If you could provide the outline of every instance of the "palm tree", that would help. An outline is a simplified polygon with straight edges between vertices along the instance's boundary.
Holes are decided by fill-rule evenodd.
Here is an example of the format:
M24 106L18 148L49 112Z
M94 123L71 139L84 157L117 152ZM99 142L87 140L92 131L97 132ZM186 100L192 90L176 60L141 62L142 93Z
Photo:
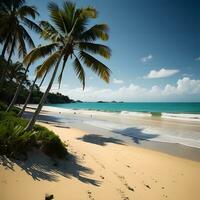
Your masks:
M40 15L39 14L34 6L27 6L25 0L1 0L0 3L0 40L3 45L2 56L4 59L6 50L9 52L8 61L10 61L12 55L16 47L18 46L18 53L19 57L24 56L26 55L27 51L26 43L31 48L35 47L34 43L31 37L25 28L26 25L29 29L30 29L35 31L39 33L41 30L39 26L33 21L29 18L35 19L36 15Z
M24 25L28 27L28 28L37 32L41 32L41 28L34 22L30 19L29 18L35 19L36 15L40 15L39 14L34 6L29 6L25 4L25 0L1 0L0 5L0 36L1 42L3 42L4 43L2 52L2 56L4 59L6 50L9 52L8 61L9 63L11 59L11 57L16 47L18 47L18 53L19 57L23 56L23 57L27 54L27 50L26 43L31 48L35 47L34 43L31 37L25 28ZM19 84L11 102L7 109L8 112L11 108L12 108L16 101L20 91L23 81L23 79ZM29 68L29 66L27 66L25 71L24 74L24 80L25 78Z
M5 79L5 75L7 66L8 64L5 59L1 56L0 57L0 73L1 75L0 80L0 84L1 88Z
M19 83L24 77L25 68L24 68L22 63L18 62L14 63L10 62L11 63L7 64L6 69L7 67L5 76L4 78L11 82L14 81L17 83Z
M35 86L36 81L38 80L38 76L36 75L34 80L31 86L30 85L29 93L25 102L22 108L18 114L18 115L20 118L23 114L25 110L30 99L32 93ZM41 65L40 65L36 68L36 72L40 69Z
M46 21L41 21L41 26L43 30L42 33L43 38L50 41L50 44L45 45L34 49L25 57L24 62L27 65L42 57L49 55L47 59L43 63L37 74L40 78L47 70L54 67L54 69L49 83L44 94L43 95L33 116L27 125L26 130L31 130L40 112L50 90L56 76L60 64L62 64L60 74L58 78L60 85L62 78L63 72L67 63L68 59L73 59L73 67L78 78L81 82L84 90L85 84L85 74L82 62L90 69L104 80L104 81L109 82L110 73L110 69L105 65L101 62L92 56L91 54L96 54L108 59L111 54L111 50L107 46L100 44L95 43L95 40L108 40L108 26L104 24L95 25L87 29L87 24L90 18L96 18L97 13L95 9L91 7L89 7L78 9L75 4L67 1L63 3L63 8L59 8L59 7L56 3L52 2L48 4L48 8L53 25Z

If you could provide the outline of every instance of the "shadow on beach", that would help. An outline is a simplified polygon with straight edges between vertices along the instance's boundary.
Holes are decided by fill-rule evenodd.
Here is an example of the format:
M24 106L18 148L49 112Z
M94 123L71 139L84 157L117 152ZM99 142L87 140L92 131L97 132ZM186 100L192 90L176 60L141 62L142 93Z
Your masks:
M65 160L55 160L51 158L50 158L38 150L34 150L30 152L29 153L28 160L26 161L12 160L8 159L3 156L0 157L0 165L4 166L7 170L14 170L14 165L18 165L20 167L29 175L36 181L46 180L49 181L55 181L55 182L59 181L60 176L67 178L72 178L72 177L76 178L82 182L87 184L91 184L95 186L99 186L100 182L96 180L87 177L87 175L93 174L93 170L87 167L81 165L79 160L78 160L76 156L69 154Z
M62 123L62 118L56 116L41 114L39 115L37 120L41 122L42 122L53 125L60 128L69 128L63 121ZM23 116L24 118L28 118L28 119L32 117L33 113L28 111L26 111Z
M100 135L94 134L87 134L89 135L84 135L84 136L80 138L76 138L85 142L92 143L98 145L104 146L108 144L106 143L110 143L124 145L124 142L122 140L111 137L104 137Z
M131 138L132 141L137 144L140 144L141 141L149 141L147 140L155 138L159 136L158 134L147 134L143 132L143 129L132 127L131 128L127 128L122 130L116 129L117 130L112 130L112 132L118 134Z

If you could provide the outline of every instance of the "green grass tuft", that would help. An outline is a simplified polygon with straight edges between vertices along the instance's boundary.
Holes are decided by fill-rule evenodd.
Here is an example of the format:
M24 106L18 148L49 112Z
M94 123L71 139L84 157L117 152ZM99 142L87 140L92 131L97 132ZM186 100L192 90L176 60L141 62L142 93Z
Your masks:
M51 131L50 132L47 128L37 125L35 125L32 131L24 131L24 129L28 122L27 120L17 117L16 113L12 111L12 112L7 113L2 111L0 111L0 155L5 155L9 157L20 158L22 154L23 155L26 155L26 152L33 147L36 147L41 149L48 155L54 157L60 158L64 158L67 154L67 150L65 146L57 135Z

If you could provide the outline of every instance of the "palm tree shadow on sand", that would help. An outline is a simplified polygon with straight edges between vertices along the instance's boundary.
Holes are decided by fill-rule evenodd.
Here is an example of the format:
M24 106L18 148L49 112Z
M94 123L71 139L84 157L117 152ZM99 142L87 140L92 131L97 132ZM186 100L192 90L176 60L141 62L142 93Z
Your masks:
M111 137L105 137L100 135L94 134L90 134L86 135L82 136L84 137L78 138L76 139L81 140L88 143L92 143L98 145L104 146L108 144L106 143L110 143L124 145L124 142L122 140Z
M121 129L123 130L116 129L112 130L113 133L120 134L127 137L131 138L132 141L137 144L140 144L141 141L147 141L151 139L155 138L159 136L158 134L148 134L143 132L144 129L137 128L133 127L129 127L131 128Z
M77 157L71 154L68 155L67 159L63 160L55 160L50 158L38 150L34 150L30 152L29 153L28 160L26 161L13 160L7 159L7 161L6 162L4 158L4 164L0 164L2 165L7 169L15 170L14 169L13 167L15 163L16 164L20 167L29 175L36 181L46 180L49 181L55 181L55 182L59 181L60 176L67 178L72 178L72 177L76 178L82 182L87 184L91 184L95 186L99 186L100 185L100 181L89 178L86 176L93 174L93 170L87 167L81 165L80 162Z
M47 123L53 125L57 127L64 128L69 128L62 120L62 118L58 116L48 115L40 113L40 115L38 117L38 121L40 122ZM30 119L32 117L33 113L28 111L25 111L23 115L24 118ZM68 120L70 120L69 118Z

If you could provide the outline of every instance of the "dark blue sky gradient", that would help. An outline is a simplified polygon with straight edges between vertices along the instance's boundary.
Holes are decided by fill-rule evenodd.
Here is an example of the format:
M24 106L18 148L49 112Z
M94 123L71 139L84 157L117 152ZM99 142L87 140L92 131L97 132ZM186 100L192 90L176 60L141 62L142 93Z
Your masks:
M93 5L99 12L99 18L92 23L107 23L110 28L110 40L106 43L112 48L112 56L109 61L101 60L110 67L113 72L111 77L126 81L123 85L128 86L131 82L150 89L154 84L163 87L167 84L176 84L177 80L182 78L187 75L192 79L200 79L200 61L194 60L200 56L200 1L196 0L109 0L77 0L76 3L80 6ZM162 68L171 69L177 69L181 71L173 76L161 79L146 79L142 78L152 70L158 70ZM44 20L48 19L47 0L27 0L28 4L33 4L37 6L41 15L38 20ZM69 62L64 74L65 78L62 83L77 87L81 86L72 70ZM107 85L100 80L88 78L86 85L95 87L115 89L120 86L112 83ZM154 57L146 63L141 62L141 58L150 54ZM36 34L32 34L36 44L41 43ZM88 77L96 77L86 70ZM34 67L32 68L30 75L33 75ZM62 1L57 0L56 2L61 5Z

